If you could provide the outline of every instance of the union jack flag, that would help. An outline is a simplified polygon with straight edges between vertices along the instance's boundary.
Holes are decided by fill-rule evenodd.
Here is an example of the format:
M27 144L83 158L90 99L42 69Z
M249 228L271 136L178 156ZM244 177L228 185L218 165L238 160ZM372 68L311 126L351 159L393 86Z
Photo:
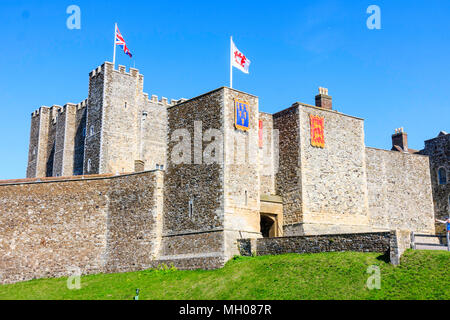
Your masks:
M115 44L120 46L124 51L124 53L128 55L131 59L132 57L132 55L126 44L126 43L117 26L116 27Z

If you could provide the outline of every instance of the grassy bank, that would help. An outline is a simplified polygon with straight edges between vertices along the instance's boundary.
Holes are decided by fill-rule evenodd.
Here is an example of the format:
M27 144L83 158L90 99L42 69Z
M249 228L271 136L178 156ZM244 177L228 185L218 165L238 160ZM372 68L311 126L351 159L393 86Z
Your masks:
M256 257L239 257L229 262L223 269L210 271L190 271L156 270L119 274L102 274L81 277L81 290L68 290L67 285L67 278L35 280L27 282L0 286L0 299L132 299L136 288L140 288L140 299L293 299L297 300L324 299L450 299L450 252L408 251L403 257L401 266L394 267L385 261L385 257L375 253L358 253L354 252L272 256ZM371 275L367 273L368 266L377 265L381 272L381 290L369 290L366 285L367 280Z

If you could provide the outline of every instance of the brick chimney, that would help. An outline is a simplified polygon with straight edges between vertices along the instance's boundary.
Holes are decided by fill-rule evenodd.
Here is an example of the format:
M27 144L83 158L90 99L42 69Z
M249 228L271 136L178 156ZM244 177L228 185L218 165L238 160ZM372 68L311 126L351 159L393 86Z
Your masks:
M328 89L326 88L319 87L319 93L315 98L315 105L318 107L330 110L332 110L332 97L328 95Z
M408 152L408 137L407 133L405 133L403 128L400 128L395 130L395 132L392 136L392 150L395 151L399 151ZM400 148L401 150L398 149Z

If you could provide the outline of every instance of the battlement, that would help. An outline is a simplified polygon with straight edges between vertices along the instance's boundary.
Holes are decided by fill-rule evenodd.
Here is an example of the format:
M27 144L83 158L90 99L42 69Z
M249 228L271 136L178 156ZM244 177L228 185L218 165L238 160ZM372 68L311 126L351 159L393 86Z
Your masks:
M44 109L49 110L52 116L52 120L56 120L56 117L60 114L64 113L68 105L76 106L77 111L87 107L88 101L88 99L86 99L81 102L77 104L71 103L66 103L63 107L58 105L53 105L52 107L42 106L38 109L32 112L31 116L33 117L31 118L37 117L41 115L41 109Z
M161 97L161 99L156 95L152 95L149 99L149 97L148 93L144 93L144 99L149 102L156 104L157 104L168 107L173 106L180 103L187 101L187 99L183 98L177 100L175 99L171 99L169 103L169 99L165 97Z
M104 64L98 67L89 73L89 77L92 78L96 77L97 76L103 72L105 68L105 65L109 62L105 62Z
M113 70L113 72L119 73L121 74L128 75L134 77L138 77L140 81L143 81L144 77L142 74L140 74L138 69L129 67L129 72L127 72L126 67L127 66L119 65L117 70Z
M50 108L46 106L41 106L39 109L35 110L32 114L32 118L40 116L41 112L41 109L45 109L44 108L48 110Z
M140 74L138 69L129 67L128 73L127 71L127 67L123 65L118 65L117 70L113 69L113 64L110 62L106 62L102 65L90 72L90 78L96 77L103 72L107 67L110 73L111 69L116 74L126 75L131 77L138 78L140 82L143 82L144 76ZM146 101L163 106L168 107L187 101L188 99L183 98L179 99L172 99L169 102L169 98L163 97L160 98L156 95L152 95L150 98L147 93L143 93L145 101ZM81 108L84 106L80 106L77 108Z
M130 68L128 73L126 70L126 66L122 65L119 65L117 70L113 70L122 74L126 74L132 76L137 76L139 74L139 70L134 68Z
M82 109L82 108L87 106L87 99L82 102L78 104L72 103L66 103L61 109L56 112L58 112L58 116L64 114L67 110L68 107L75 107L77 111L78 110Z
M80 103L76 105L77 111L83 109L87 107L88 103L88 99L83 100L81 103Z
M50 108L50 112L51 118L53 124L56 124L56 121L59 114L63 108L63 107L58 105L54 105Z
M112 72L118 74L126 75L131 77L138 78L139 82L143 83L144 77L142 74L140 74L138 69L134 68L129 68L129 72L127 72L126 67L127 66L119 65L117 69L118 70L116 70L111 62L105 62L105 63L95 69L89 73L90 80L105 72L105 70L108 70L108 72Z
M117 69L113 69L113 64L110 62L103 62L105 63L93 70L89 73L89 77L92 78L97 76L104 72L106 68L110 69L114 72L135 77L139 77L140 80L143 80L143 75L139 73L139 70L135 68L129 68L129 72L127 72L126 67L127 66L122 65L118 65Z

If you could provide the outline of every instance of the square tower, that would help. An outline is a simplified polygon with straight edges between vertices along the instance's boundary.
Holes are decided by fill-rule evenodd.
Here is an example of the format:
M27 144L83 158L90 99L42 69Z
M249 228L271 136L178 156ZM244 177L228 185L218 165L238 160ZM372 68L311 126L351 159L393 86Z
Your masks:
M168 166L165 178L165 192L163 245L161 260L174 263L177 267L188 268L190 263L201 263L208 268L221 266L227 260L238 253L236 240L240 238L252 238L261 237L259 212L260 188L258 146L258 131L259 109L257 97L229 88L223 87L179 104L168 109ZM236 101L241 104L236 108ZM240 119L245 121L235 122Z

